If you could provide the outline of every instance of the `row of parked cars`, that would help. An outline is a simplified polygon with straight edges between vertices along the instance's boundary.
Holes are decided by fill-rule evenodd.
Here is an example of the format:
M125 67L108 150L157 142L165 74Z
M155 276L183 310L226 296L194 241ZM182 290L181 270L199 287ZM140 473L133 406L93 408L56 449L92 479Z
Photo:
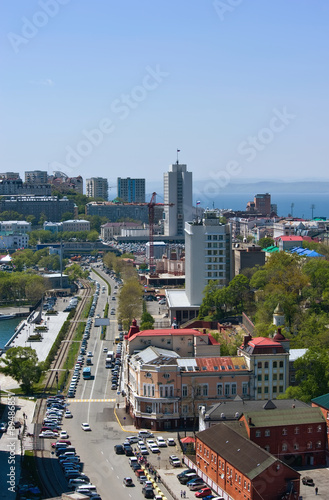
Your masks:
M205 500L224 500L224 498L219 496L214 495L212 490L204 481L201 477L199 477L194 469L188 469L176 475L180 483L187 486L189 490L195 492L195 498L202 498Z
M100 285L97 281L96 283L96 289L95 293L93 297L93 300L89 314L89 317L94 317L97 303L100 292Z
M39 434L39 438L54 438L67 439L68 435L66 431L61 429L62 421L63 418L72 418L71 411L67 410L65 401L64 396L57 396L53 397L48 397L46 405L46 410L43 421L41 429Z
M56 441L51 444L65 478L68 482L69 487L76 490L77 492L85 494L93 500L100 500L101 498L97 493L96 486L92 485L88 476L82 472L83 466L79 456L77 455L76 450L69 439L69 434L65 431L61 431L60 433L47 436L48 437L55 437ZM47 398L47 408L45 418L51 418L52 414L57 420L57 424L59 425L62 417L73 418L71 412L67 409L67 405L64 396L56 396Z
M115 357L113 361L114 365L112 368L111 386L111 390L117 390L118 388L120 376L121 367L122 361L121 363L122 353L122 341L120 341L117 345L116 350Z

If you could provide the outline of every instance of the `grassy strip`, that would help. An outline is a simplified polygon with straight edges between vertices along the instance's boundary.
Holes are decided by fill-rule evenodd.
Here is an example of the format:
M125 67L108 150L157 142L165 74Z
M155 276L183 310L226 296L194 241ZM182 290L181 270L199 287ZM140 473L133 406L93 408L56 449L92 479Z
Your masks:
M92 305L93 299L93 297L91 297L89 301L86 305L81 315L82 318L84 319L88 318L90 310Z
M73 369L76 363L77 356L80 348L80 342L82 339L86 325L85 321L78 324L73 340L75 340L70 345L65 363L65 371L60 372L59 379L59 388L64 389L66 384L69 377L69 370Z
M104 309L104 318L108 318L109 304L108 302L107 302Z
M63 341L69 330L70 325L70 321L66 320L63 324L52 346L44 363L44 370L48 370L50 368L51 364L53 361L62 341Z

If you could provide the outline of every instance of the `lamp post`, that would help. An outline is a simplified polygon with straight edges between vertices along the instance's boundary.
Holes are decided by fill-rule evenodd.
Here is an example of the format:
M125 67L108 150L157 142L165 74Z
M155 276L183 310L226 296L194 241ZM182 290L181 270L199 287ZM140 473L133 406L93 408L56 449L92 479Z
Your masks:
M56 371L55 376L56 381L57 385L57 394L58 392L58 371Z

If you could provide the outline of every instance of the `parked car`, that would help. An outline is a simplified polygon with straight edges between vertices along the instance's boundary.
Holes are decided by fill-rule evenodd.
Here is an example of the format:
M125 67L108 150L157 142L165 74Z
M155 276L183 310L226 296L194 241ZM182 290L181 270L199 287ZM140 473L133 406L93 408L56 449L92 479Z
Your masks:
M187 485L190 491L198 491L203 488L206 488L207 486L207 484L202 481L203 482L196 483L189 486L190 485Z
M134 486L134 485L133 481L131 477L125 477L123 480L123 484L128 487L130 487Z
M313 486L314 486L314 482L312 478L308 476L306 476L302 478L302 482L304 485Z
M169 463L174 467L179 467L181 466L181 462L179 458L178 457L174 455L170 455L169 459Z
M116 445L115 444L114 449L115 453L119 455L124 455L125 453L124 447L120 444Z
M202 498L209 495L212 495L212 491L211 488L207 487L201 489L195 493L196 498Z
M172 438L168 438L167 441L167 445L170 446L175 446L175 444L176 444L174 439Z
M143 430L138 432L138 437L142 439L147 438L153 438L154 436L154 434L152 432Z

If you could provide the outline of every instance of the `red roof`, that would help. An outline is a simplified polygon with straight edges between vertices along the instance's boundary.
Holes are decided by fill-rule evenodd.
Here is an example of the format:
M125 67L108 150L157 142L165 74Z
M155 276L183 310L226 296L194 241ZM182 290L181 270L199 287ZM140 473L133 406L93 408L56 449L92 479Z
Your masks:
M274 239L277 239L275 240L288 241L297 241L301 242L303 241L303 237L301 236L280 236Z
M193 329L156 329L152 330L147 330L140 332L136 333L129 338L129 342L137 337L165 336L198 336L208 338L208 342L213 345L219 344L212 336L202 333L197 330Z
M209 371L218 373L222 371L226 371L226 372L238 370L248 370L245 360L242 356L238 357L229 357L226 356L222 357L207 357L195 358L195 360L200 372L205 371L209 372Z
M278 346L278 342L276 342L271 339L263 337L256 337L249 341L248 344L254 347L258 346L265 347L276 347Z

